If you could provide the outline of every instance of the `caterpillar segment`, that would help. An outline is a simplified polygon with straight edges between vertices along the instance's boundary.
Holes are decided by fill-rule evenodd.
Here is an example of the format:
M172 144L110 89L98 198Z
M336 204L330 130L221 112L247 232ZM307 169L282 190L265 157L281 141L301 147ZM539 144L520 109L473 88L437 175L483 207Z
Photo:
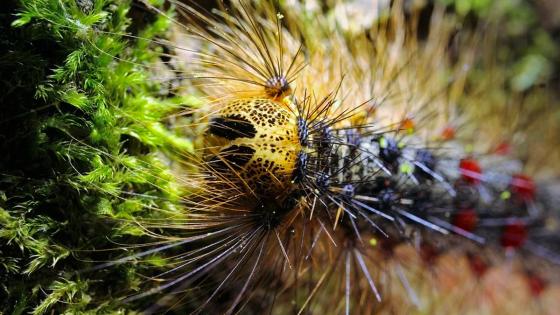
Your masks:
M145 313L159 313L174 309L194 313L353 314L376 313L409 314L555 314L558 302L558 220L556 211L517 159L498 153L480 153L468 147L482 142L472 131L471 110L460 107L486 97L480 88L467 80L482 40L473 32L455 32L457 25L436 5L430 14L428 31L418 31L422 8L395 0L366 27L353 28L343 13L334 24L315 10L313 27L297 3L234 2L224 10L208 13L194 5L176 4L181 20L169 17L177 27L177 59L184 58L187 84L202 97L204 105L190 115L199 132L196 161L188 175L197 178L198 192L184 198L186 220L166 226L146 227L164 229L165 238L172 234L168 248L156 247L157 252L169 252L168 270L150 277L156 284L125 299L129 303L142 301Z
M353 299L357 296L370 295L377 300L381 300L383 289L377 289L374 279L384 278L378 275L373 277L369 265L377 263L383 265L388 258L369 253L379 247L388 252L417 249L423 264L429 265L438 259L429 256L443 255L432 244L449 242L454 238L449 234L456 234L474 243L505 251L525 250L553 263L556 259L552 249L535 245L540 237L551 237L554 231L545 236L542 231L534 230L538 235L529 235L531 225L542 226L542 221L557 220L545 212L535 199L535 187L531 179L525 175L501 173L483 174L482 167L476 159L469 157L458 160L423 147L414 134L399 135L400 130L383 131L367 126L337 128L327 123L329 115L315 119L303 119L301 115L291 115L291 126L294 135L292 151L284 156L283 161L289 161L291 171L283 176L276 175L274 170L266 172L255 181L244 181L252 195L256 197L255 213L267 213L267 226L274 229L274 233L300 234L302 244L313 240L313 244L301 245L300 252L308 252L306 258L314 262L301 261L296 274L302 278L317 266L332 266L330 272L317 277L310 276L315 287L324 285L324 277L334 277L344 274L348 277L336 283L345 283L345 309L357 304L361 311L383 309L363 301L358 303ZM411 299L412 307L421 303L399 266L399 279ZM305 223L298 225L292 222L289 229L278 228L289 212L302 214ZM287 261L297 258L297 251L280 242L279 245ZM326 232L313 232L307 242L301 234L310 233L308 225L318 225ZM238 123L229 125L231 134L241 134L247 127ZM262 155L266 147L256 147L249 160ZM283 106L269 108L269 113L285 113ZM241 167L238 176L242 178L251 170ZM310 300L301 301L301 311L309 307ZM271 181L284 179L283 185L270 185ZM249 147L253 137L242 137ZM317 105L315 109L335 104L326 100L326 105ZM241 117L247 114L237 108L236 113ZM300 113L313 112L309 109L300 108ZM363 281L367 278L366 286L356 285ZM314 286L307 297L313 298ZM246 107L246 111L253 111L255 107ZM275 130L275 125L268 125L271 131ZM271 139L271 144L283 139ZM318 241L325 243L320 247L316 246ZM270 162L275 162L273 155Z
M391 147L394 151L393 157L398 157L397 151L406 149L388 141L379 143L378 137L359 139L354 133L352 144L366 141L368 150L359 150L361 157L352 156L352 150L335 150L334 160L341 161L366 161L352 167L338 163L327 167L327 174L343 169L348 172L336 177L319 197L337 220L334 229L340 229L338 233L333 231L339 252L335 259L324 265L335 264L338 268L333 282L339 285L339 294L346 294L346 301L340 303L339 310L357 313L386 310L382 307L368 303L380 297L390 284L384 281L384 276L371 276L380 268L397 268L398 279L408 296L407 308L392 307L397 313L420 312L433 308L435 312L448 312L447 308L429 303L434 297L424 297L428 302L422 300L410 284L429 280L407 280L402 261L392 261L399 251L416 251L415 269L423 266L434 272L433 277L439 278L448 271L441 269L436 262L459 260L471 268L464 272L485 274L476 263L480 256L470 257L472 252L479 252L482 245L496 253L507 253L501 264L507 265L516 259L510 257L516 251L525 252L523 260L524 266L512 273L514 278L527 271L548 267L545 278L553 279L556 260L554 242L548 243L543 238L553 237L556 233L553 229L546 232L541 228L544 221L557 222L557 217L542 208L542 204L534 198L532 180L523 175L491 174L482 177L481 166L472 158L455 161L455 175L443 175L438 162L441 158L423 148L410 155L423 158L411 162L403 159L404 163L423 166L413 171L408 165L404 168L398 168L400 173L387 174L390 167L395 168L395 159L387 159L388 155L383 150ZM476 312L483 311L491 314L515 309L502 301L486 301L487 305L478 310L476 299L470 300L462 294L465 310ZM509 290L518 290L526 302L532 296L524 293L534 285L531 280L516 278L515 283ZM469 246L455 242L457 238L449 234L456 234L473 242ZM533 304L526 312L541 312ZM491 271L503 275L502 266ZM369 143L378 143L372 151ZM319 178L324 177L325 169L321 170ZM338 212L343 213L345 218L339 219ZM498 259L493 262L494 266L500 266ZM540 261L530 258L531 255L539 257ZM415 173L420 180L410 177ZM430 278L429 273L421 276ZM368 267L367 259L373 267ZM389 254L384 257L378 253Z

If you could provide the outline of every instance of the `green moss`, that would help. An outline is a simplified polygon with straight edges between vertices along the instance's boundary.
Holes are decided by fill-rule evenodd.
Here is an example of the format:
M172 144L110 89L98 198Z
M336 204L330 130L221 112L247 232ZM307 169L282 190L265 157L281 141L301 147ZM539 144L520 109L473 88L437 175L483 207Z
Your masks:
M123 311L122 306L111 295L111 290L134 289L140 282L135 265L80 273L101 261L111 261L128 254L118 250L98 253L93 250L118 247L109 239L128 244L144 242L145 231L131 221L138 217L147 218L162 214L149 209L158 208L176 211L180 193L160 152L166 152L168 157L192 150L191 143L165 127L165 117L183 107L182 99L161 95L165 87L151 80L144 64L158 62L158 46L148 39L165 34L169 21L141 8L132 7L128 1L101 0L97 1L22 0L5 3L0 32L1 52L0 61L2 68L0 113L0 246L0 313L67 314ZM154 256L147 259L149 265L162 266L161 258ZM132 33L142 39L133 39L121 34ZM113 288L102 281L110 277Z

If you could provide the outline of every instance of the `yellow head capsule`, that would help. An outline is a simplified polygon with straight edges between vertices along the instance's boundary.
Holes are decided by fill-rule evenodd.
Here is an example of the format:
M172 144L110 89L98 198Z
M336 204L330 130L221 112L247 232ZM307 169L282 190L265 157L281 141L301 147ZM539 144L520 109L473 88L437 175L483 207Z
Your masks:
M240 180L249 191L258 197L264 195L268 196L272 195L280 199L288 193L293 185L291 181L301 147L298 137L297 117L288 103L265 98L245 98L229 102L211 118L206 135L207 149L206 159L210 167L228 178L236 181Z

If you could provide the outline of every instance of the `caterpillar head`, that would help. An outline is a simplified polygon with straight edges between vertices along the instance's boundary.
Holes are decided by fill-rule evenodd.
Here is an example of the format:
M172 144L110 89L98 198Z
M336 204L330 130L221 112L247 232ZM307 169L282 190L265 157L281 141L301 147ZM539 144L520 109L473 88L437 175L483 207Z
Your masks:
M292 180L301 146L298 134L297 117L291 109L289 103L265 98L246 98L232 101L223 106L211 119L205 136L207 144L206 160L210 168L235 184L246 188L254 197L273 196L279 200L284 198L293 188Z

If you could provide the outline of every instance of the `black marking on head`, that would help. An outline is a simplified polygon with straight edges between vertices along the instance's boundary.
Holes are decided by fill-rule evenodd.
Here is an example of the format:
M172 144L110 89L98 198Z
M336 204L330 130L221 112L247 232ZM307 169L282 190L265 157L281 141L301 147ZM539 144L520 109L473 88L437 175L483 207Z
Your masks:
M274 76L266 81L265 86L265 91L268 96L273 97L279 97L287 93L291 90L291 88L287 79L283 76Z
M226 171L232 169L238 169L246 165L250 161L256 151L252 148L247 146L240 146L234 145L226 148L221 151L218 155L213 157L209 162L209 163L215 170L220 171Z
M239 115L230 115L228 116L216 117L211 120L209 126L209 133L229 140L234 140L238 138L254 138L257 132L255 128L251 122L244 118Z

